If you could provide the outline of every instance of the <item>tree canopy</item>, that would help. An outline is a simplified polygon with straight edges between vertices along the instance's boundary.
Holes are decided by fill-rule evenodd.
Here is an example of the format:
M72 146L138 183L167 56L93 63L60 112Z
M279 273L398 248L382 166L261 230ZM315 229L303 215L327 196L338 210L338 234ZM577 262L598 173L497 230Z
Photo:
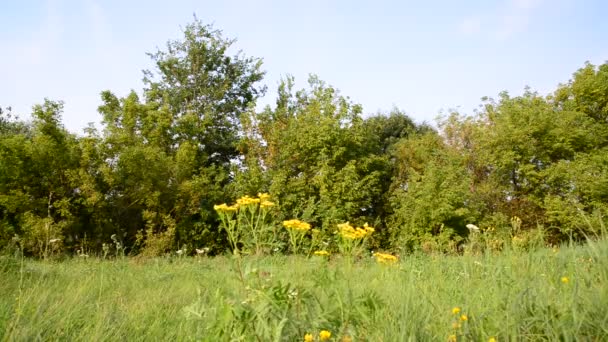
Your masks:
M264 94L262 60L234 50L235 40L225 38L221 32L196 20L185 27L181 39L168 42L165 48L149 54L155 68L144 72L144 89L120 97L108 90L101 92L101 131L90 126L82 137L67 131L61 121L63 102L47 100L33 107L31 121L20 120L9 108L0 108L0 247L17 247L29 254L43 256L58 248L68 253L100 252L113 240L128 254L158 255L186 246L192 249L206 247L219 254L229 247L212 205L231 201L238 197L267 191L278 204L271 214L277 221L299 218L311 223L330 242L337 224L348 220L361 225L368 222L378 229L372 248L458 252L470 233L469 223L490 231L498 246L513 241L553 243L592 236L605 226L608 207L608 64L596 66L587 62L572 78L546 97L527 88L520 97L502 93L495 99L484 99L482 110L475 114L453 113L438 122L437 128L415 121L400 110L368 115L361 106L315 76L310 77L307 88L296 90L294 77L286 76L278 87L276 104L257 111L257 99Z

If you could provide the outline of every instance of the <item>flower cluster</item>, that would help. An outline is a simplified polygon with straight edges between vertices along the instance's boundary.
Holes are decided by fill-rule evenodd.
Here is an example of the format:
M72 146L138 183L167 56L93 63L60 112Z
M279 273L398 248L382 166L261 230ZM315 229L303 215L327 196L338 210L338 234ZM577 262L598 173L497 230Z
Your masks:
M267 208L271 207L275 205L275 203L270 201L270 195L266 193L258 193L258 197L253 197L246 195L236 200L236 203L232 205L228 205L225 203L217 205L214 205L214 210L218 212L226 213L230 213L238 211L242 207L259 204L261 208Z
M338 224L339 234L344 238L352 240L361 239L365 238L372 234L376 230L371 227L370 228L366 222L363 227L353 227L349 222L345 222L347 223Z
M255 204L257 204L261 202L261 199L259 198L251 197L247 195L244 196L240 198L236 201L239 206L245 206Z
M318 250L320 251L316 251L315 250L314 255L319 256L328 256L331 254L327 251L323 250Z
M327 330L321 330L319 334L319 341L326 341L330 340L331 336L331 332ZM310 333L306 333L304 337L304 342L313 342L314 340L314 335Z
M378 263L387 264L392 264L398 261L398 258L395 256L390 254L382 253L374 253L374 257L375 257Z
M293 220L287 220L283 222L284 227L291 230L303 231L307 231L311 229L311 225L310 224L296 219L291 219Z
M232 212L236 212L238 209L238 205L233 205L229 206L225 203L218 205L214 205L214 210L218 212L225 212L227 213Z

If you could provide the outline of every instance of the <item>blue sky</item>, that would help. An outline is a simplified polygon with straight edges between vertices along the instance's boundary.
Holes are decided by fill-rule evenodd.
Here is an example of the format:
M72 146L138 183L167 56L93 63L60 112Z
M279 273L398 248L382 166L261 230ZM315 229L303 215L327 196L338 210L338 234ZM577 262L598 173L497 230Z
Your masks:
M237 38L236 46L249 55L263 58L269 92L259 105L274 103L275 89L281 77L287 74L295 75L298 86L304 86L309 73L314 73L364 107L365 113L375 113L397 107L404 110L417 121L433 121L440 111L455 108L470 114L484 96L496 96L502 89L519 95L526 84L542 93L550 92L587 61L597 64L608 61L608 2L603 0L585 0L391 1L263 1L214 1L22 0L1 2L0 8L0 106L10 106L23 117L28 117L32 106L46 98L65 101L64 123L68 129L80 133L87 123L98 121L99 92L110 90L121 96L141 88L142 70L152 67L146 53L163 46L167 40L180 37L181 27L192 20L193 12L204 22L212 23L227 36Z

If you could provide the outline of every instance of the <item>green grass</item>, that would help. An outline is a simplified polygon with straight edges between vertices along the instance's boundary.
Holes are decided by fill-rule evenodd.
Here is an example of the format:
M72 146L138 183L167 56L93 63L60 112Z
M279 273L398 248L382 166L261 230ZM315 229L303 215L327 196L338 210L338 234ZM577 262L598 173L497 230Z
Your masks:
M237 260L229 257L199 258L120 259L105 261L97 259L73 259L59 262L0 257L0 335L5 340L75 340L98 341L106 340L301 341L305 333L313 333L316 340L321 329L332 331L332 342L349 335L355 341L446 341L452 333L461 341L486 341L493 336L499 341L520 340L606 341L608 335L608 240L582 246L564 247L557 252L547 248L531 252L505 252L499 255L459 256L439 256L419 255L403 257L397 265L378 265L370 258L352 264L337 257L330 259L277 256ZM469 320L463 321L451 312L454 307L459 307ZM453 328L454 323L462 324L460 328Z

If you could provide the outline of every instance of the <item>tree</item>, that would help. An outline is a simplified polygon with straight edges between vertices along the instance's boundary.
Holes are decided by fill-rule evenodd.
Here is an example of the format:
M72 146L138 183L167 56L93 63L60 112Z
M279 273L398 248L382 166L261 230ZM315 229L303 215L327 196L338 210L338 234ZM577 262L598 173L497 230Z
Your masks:
M228 52L234 41L222 38L221 32L196 20L185 27L183 40L169 42L166 49L150 55L156 66L155 70L145 72L144 101L134 92L122 99L107 91L102 93L102 106L98 109L103 116L104 134L102 148L105 165L101 166L104 180L108 186L107 201L110 205L110 216L116 231L131 245L138 241L148 247L146 251L152 254L165 252L168 248L186 245L221 247L221 237L217 228L216 215L212 210L213 204L227 200L223 189L230 181L230 167L238 153L237 147L240 136L240 119L243 114L265 90L257 85L263 76L260 59L242 57L240 53L230 56Z

